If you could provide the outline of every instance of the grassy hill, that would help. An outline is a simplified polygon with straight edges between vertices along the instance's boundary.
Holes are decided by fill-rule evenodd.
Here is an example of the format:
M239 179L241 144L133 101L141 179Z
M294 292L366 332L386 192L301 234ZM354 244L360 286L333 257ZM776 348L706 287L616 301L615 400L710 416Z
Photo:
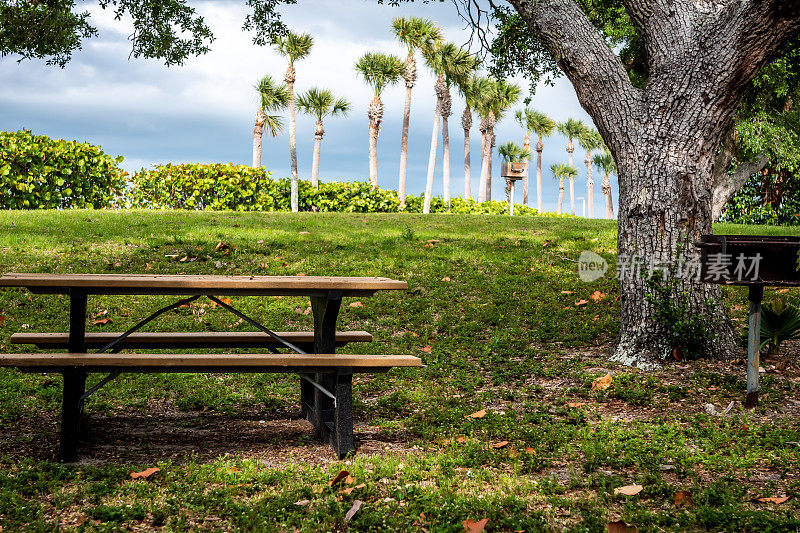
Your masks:
M648 374L607 363L618 327L617 284L611 275L587 285L577 277L576 259L582 250L593 250L608 260L614 272L616 228L614 222L502 216L218 213L127 211L0 212L1 271L384 276L406 280L410 291L345 301L339 328L370 330L376 341L344 349L353 353L409 353L423 358L425 368L356 378L356 435L361 445L354 459L336 462L328 447L314 441L311 426L298 420L298 378L282 375L127 375L109 383L89 401L90 428L79 465L56 464L61 378L0 370L0 525L4 530L57 528L114 529L414 530L463 531L462 520L488 518L487 531L605 531L607 523L621 520L644 531L705 529L794 531L798 522L800 415L798 367L767 360L761 407L748 413L735 404L728 415L707 415L704 404L713 403L719 411L744 397L744 364L709 361L676 364ZM5 352L30 349L7 344L10 334L20 331L67 331L68 298L0 289L0 342ZM233 304L274 329L311 329L307 299L239 297ZM174 297L91 297L88 311L113 323L87 326L89 331L124 330ZM198 301L149 325L150 330L232 331L249 329L225 310ZM741 323L746 299L742 289L728 289L725 299L733 317ZM327 483L343 468L362 486L348 493ZM724 226L716 232L787 233L798 229ZM129 473L156 465L161 471L147 480L131 480ZM634 497L615 494L613 489L637 483L644 489ZM593 391L592 381L611 372L612 386ZM791 495L785 503L753 502L754 498ZM356 499L364 503L349 523L344 518ZM691 493L692 506L683 506L675 494ZM484 418L467 416L485 409Z

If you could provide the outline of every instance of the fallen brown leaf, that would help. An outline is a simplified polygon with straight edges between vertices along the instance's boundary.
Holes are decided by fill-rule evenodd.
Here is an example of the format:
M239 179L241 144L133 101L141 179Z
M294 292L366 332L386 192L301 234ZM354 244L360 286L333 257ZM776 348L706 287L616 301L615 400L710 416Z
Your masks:
M575 301L575 306L577 307L586 305L588 302L588 300L582 299Z
M95 325L104 325L108 323L113 323L113 320L110 318L101 318L103 319L98 319L93 321L92 324Z
M421 352L422 351L426 353L431 353L432 347L429 345L424 346L426 347L421 348Z
M573 294L573 291L562 290L561 293L562 294Z
M505 447L510 443L507 441L501 441L497 443L494 443L492 446L496 449L500 449Z
M329 485L333 487L334 486L340 483L347 478L350 474L347 470L342 470L330 481Z
M600 301L606 298L606 294L601 292L602 291L594 291L590 296L592 300L596 301Z
M132 479L143 478L145 479L149 477L153 474L160 471L160 469L155 467L151 467L146 469L141 472L131 472L130 475Z
M462 525L467 533L480 533L484 531L485 527L488 522L488 518L486 518L481 520L477 521L470 519L462 521Z
M360 301L356 301L349 304L349 308L350 307L356 308L363 307L363 305Z
M643 486L635 484L634 485L630 485L622 487L616 488L614 490L614 494L622 494L628 496L632 496L637 494L643 490Z
M690 508L694 506L693 499L691 492L682 490L675 494L674 499L674 503L676 507L681 508Z
M486 416L487 412L484 408L483 410L478 411L466 416L466 418L472 418L477 419L482 418Z
M592 383L591 390L604 390L609 388L612 382L612 378L610 373L596 379Z
M443 277L441 281L443 282L447 282L451 281L451 278L447 277Z
M771 497L757 498L756 501L763 503L781 504L789 500L790 496L785 496L781 497Z
M625 522L621 521L616 521L607 523L606 528L608 533L637 533L638 529L634 526L628 526Z
M301 500L293 503L295 504L293 505L300 506L304 506L309 504L311 502L308 500Z
M458 436L456 440L457 442L462 443L466 442L466 438L462 436Z
M352 493L354 490L358 489L365 488L366 485L362 483L363 484L356 485L356 486L345 489L343 492L348 495Z
M567 406L571 408L575 408L583 406L587 405L586 404L581 402L570 402L572 403L567 403Z

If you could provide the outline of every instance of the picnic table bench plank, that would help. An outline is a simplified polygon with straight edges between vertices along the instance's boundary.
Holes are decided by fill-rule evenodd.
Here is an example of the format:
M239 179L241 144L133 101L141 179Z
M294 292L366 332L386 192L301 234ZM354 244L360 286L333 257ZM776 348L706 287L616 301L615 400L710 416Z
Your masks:
M262 332L134 332L118 344L125 349L149 349L160 348L164 349L183 348L254 348L275 345L279 343L272 337ZM69 333L43 332L12 333L9 343L14 344L29 344L45 349L64 349L68 347ZM282 331L275 333L286 340L308 351L314 351L314 331ZM100 348L120 336L123 332L90 332L85 334L84 343L87 349ZM335 347L340 347L352 342L372 342L373 336L365 331L336 331L335 336Z

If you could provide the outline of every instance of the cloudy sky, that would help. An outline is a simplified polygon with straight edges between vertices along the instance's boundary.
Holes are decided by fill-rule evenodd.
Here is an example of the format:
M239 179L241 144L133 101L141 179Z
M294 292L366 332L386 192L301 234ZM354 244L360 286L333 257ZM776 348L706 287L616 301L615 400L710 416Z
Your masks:
M212 0L195 3L216 36L210 54L188 60L184 66L167 68L154 60L130 59L130 26L113 20L113 15L89 2L85 4L101 36L87 42L64 70L35 61L19 63L12 56L0 60L0 130L26 129L53 137L84 140L101 145L107 153L124 156L123 167L130 172L168 162L230 162L249 165L252 160L252 131L257 99L252 85L265 73L281 79L286 67L284 60L268 47L256 47L241 27L246 12L241 1ZM406 55L391 33L391 18L398 16L425 16L440 24L447 39L463 45L470 35L452 3L415 3L397 7L378 5L375 0L303 0L296 5L283 7L283 17L293 31L313 34L315 44L310 57L297 63L297 91L316 86L327 88L354 104L349 117L326 120L319 175L323 181L367 180L369 172L366 108L373 94L352 68L357 58L368 50ZM435 100L432 76L422 66L412 102L407 191L418 194L424 191ZM383 91L386 114L380 133L378 150L380 187L397 189L400 139L405 88L402 83ZM592 123L579 104L569 82L561 78L554 87L539 86L531 104L559 122L574 117ZM451 174L453 195L463 194L463 131L459 125L464 102L455 94L451 122ZM544 209L555 210L558 188L549 171L549 164L566 161L566 140L557 135L546 140L543 155ZM273 138L264 136L262 162L280 178L289 175L288 134ZM300 178L310 179L314 118L298 114L297 129ZM498 144L513 140L521 144L523 133L511 115L496 127ZM576 197L586 197L585 168L580 150L576 148ZM472 129L473 177L479 172L480 137L476 127ZM595 214L603 216L601 177L595 175ZM499 157L495 157L493 196L498 200L504 188L499 175ZM433 194L442 193L441 148L440 144ZM473 196L477 196L477 180L473 178ZM531 202L535 204L535 184L531 189ZM517 189L517 202L522 200L521 186ZM568 210L568 189L564 207ZM527 82L518 80L527 91Z

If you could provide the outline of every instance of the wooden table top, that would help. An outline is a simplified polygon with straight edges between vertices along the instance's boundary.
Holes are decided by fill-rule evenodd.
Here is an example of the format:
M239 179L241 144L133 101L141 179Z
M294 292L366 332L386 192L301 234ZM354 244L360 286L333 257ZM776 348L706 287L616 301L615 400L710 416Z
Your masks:
M7 273L0 276L0 287L24 287L34 293L67 293L73 290L80 290L90 294L179 294L183 295L206 294L273 295L310 295L325 294L331 291L342 291L343 296L355 296L370 295L379 290L407 290L407 282L379 277L280 276L231 276L209 275L109 274L59 274L37 273Z

